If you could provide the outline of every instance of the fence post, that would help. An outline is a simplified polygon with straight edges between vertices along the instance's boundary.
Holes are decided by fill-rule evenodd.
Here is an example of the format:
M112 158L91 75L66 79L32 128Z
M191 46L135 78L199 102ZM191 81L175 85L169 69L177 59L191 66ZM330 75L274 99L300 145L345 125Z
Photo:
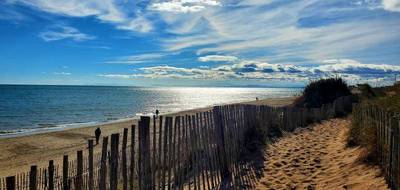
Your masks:
M163 116L159 116L159 121L158 130L159 128L158 135L158 151L159 153L157 163L157 181L158 179L157 185L157 189L160 189L162 186L162 170L163 172L162 163L162 141L163 129L162 131Z
M171 118L170 121L170 125L168 133L168 143L169 141L168 148L168 153L166 154L170 155L168 157L167 163L168 161L167 172L167 190L170 190L171 188L171 169L173 168L172 165L172 158L174 153L172 152L173 148L173 118Z
M156 115L153 115L153 120L152 141L152 160L151 164L152 174L151 180L152 182L151 186L155 189L156 189L156 183L155 185L156 179L156 158L157 153L156 144L156 117L157 119Z
M63 158L63 183L62 181L63 185L63 190L69 190L68 181L68 168L69 164L68 159L68 155L64 155Z
M167 148L167 141L169 126L169 117L166 117L165 120L164 124L163 143L163 148L160 147L160 152L162 149L163 153L163 156L161 168L161 176L160 183L161 181L160 189L165 189L166 181L166 174L165 167L167 167Z
M397 117L393 115L391 115L391 140L390 153L391 157L390 168L390 187L393 189L398 189L398 182L399 184L398 177L398 166L397 164L399 160L398 159L398 151L397 153L398 148L399 128L398 124Z
M227 163L227 158L225 146L225 141L224 126L222 120L223 119L222 116L221 109L219 106L215 106L213 109L214 120L217 132L217 135L219 138L217 145L218 151L220 155L220 161L221 169L220 174L221 178L225 178L230 176L230 172Z
M9 190L15 190L15 176L10 176L6 178L6 189Z
M151 177L150 156L150 137L149 139L150 131L150 117L145 116L141 116L139 123L139 147L140 145L139 151L140 149L139 156L139 166L141 171L139 174L139 180L142 181L140 189L152 189L151 185L152 185L151 181Z
M123 190L127 190L127 157L126 153L127 143L128 129L126 128L124 128L123 135L122 153L122 163L123 185Z
M83 189L83 152L84 151L81 150L77 151L77 170L76 181L75 188L76 190L80 190Z
M102 148L100 168L99 186L99 190L105 190L106 188L106 177L107 171L106 173L107 163L107 153L108 141L108 137L104 137L103 140Z
M30 167L32 168L31 169L29 175L29 189L32 190L36 190L37 188L37 166L35 165Z
M130 171L130 190L133 190L134 171L135 165L135 137L136 127L137 126L133 125L131 127L131 154Z
M88 186L89 190L93 190L94 181L93 170L94 166L93 165L93 140L91 139L89 140L88 141L88 158L89 180Z
M119 134L117 133L111 135L111 149L110 168L110 190L117 190L118 184L118 150L119 138Z
M55 161L51 160L50 159L48 168L49 178L48 182L49 186L48 186L49 188L47 189L52 190L54 190L54 162Z

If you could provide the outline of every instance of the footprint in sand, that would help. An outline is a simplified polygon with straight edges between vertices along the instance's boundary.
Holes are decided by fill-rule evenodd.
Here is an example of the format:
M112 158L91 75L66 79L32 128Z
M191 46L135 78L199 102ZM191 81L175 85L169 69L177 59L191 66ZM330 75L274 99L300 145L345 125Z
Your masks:
M333 120L299 130L292 134L284 136L277 142L269 146L269 150L265 157L264 170L264 175L257 186L257 189L317 189L343 189L343 184L353 184L355 179L360 184L373 184L373 187L366 189L388 189L382 176L379 175L380 172L378 168L359 166L363 164L357 161L357 157L362 150L354 148L346 148L346 141L350 123L347 119L333 119Z

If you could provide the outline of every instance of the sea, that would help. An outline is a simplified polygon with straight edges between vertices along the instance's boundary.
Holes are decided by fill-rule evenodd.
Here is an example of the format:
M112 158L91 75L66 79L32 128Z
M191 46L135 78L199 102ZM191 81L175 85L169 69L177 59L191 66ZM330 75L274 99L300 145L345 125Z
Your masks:
M261 99L268 98L289 97L300 93L302 88L247 88L225 87L143 87L121 86L80 86L58 85L0 85L0 138L14 136L80 127L89 126L132 118L138 117L141 115L152 115L157 108L161 114L174 112L191 109L223 104L255 100L257 98Z

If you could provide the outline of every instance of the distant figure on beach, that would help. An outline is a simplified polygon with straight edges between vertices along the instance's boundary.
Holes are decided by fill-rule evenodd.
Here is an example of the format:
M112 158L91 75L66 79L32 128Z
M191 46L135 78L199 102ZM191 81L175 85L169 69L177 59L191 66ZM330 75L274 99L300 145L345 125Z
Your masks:
M101 130L102 129L98 128L95 130L96 144L96 145L99 144L99 139L101 134Z
M260 98L256 97L256 101L259 101L259 99Z
M157 118L159 114L159 110L157 108L155 112Z

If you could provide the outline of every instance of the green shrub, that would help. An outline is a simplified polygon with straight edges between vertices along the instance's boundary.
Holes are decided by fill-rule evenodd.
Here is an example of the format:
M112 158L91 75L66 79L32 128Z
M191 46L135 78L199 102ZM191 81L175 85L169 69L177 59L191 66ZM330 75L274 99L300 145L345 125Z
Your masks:
M322 79L309 83L305 88L302 95L295 103L295 107L318 108L325 104L331 103L335 100L340 97L351 95L351 91L345 81L340 78L329 78L327 79Z

